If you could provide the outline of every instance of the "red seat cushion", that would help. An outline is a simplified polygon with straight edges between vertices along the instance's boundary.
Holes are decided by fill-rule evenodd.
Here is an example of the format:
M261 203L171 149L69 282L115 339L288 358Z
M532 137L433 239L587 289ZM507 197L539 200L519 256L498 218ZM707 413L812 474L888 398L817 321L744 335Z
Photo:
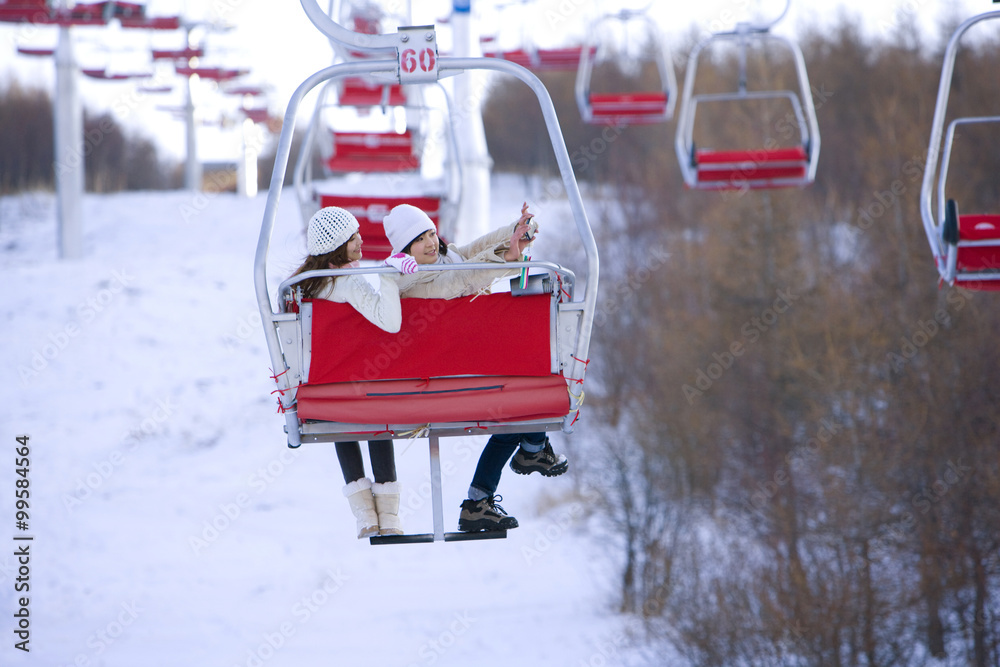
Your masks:
M648 116L659 120L666 111L668 99L666 94L662 92L645 92L643 93L608 94L590 94L590 102L592 115L595 120L629 119L636 121Z
M794 184L786 181L800 181L807 177L808 157L803 146L770 149L727 151L700 150L696 152L697 182L720 188L738 188L748 185L752 187L776 187Z
M513 296L506 293L451 299L402 299L402 326L399 333L391 334L370 323L350 305L321 300L313 300L312 351L308 384L475 375L516 376L551 376L550 317L550 295Z
M313 300L311 358L308 383L297 389L298 418L364 424L423 424L433 422L499 422L562 417L570 411L566 379L551 372L550 295L511 296L510 292L455 299L402 299L402 330L396 334L387 333L364 319L352 306L323 300Z
M355 78L346 78L343 83L339 96L339 103L344 106L377 106L383 103L383 93L384 85L371 83L363 79ZM406 105L406 98L402 88L399 84L391 84L389 88L389 94L386 103L392 106Z
M541 377L504 376L441 378L422 380L399 380L308 385L299 388L297 396L297 412L300 419L317 420L361 424L387 424L404 425L449 422L503 422L564 417L569 411L569 396L565 380L559 374Z

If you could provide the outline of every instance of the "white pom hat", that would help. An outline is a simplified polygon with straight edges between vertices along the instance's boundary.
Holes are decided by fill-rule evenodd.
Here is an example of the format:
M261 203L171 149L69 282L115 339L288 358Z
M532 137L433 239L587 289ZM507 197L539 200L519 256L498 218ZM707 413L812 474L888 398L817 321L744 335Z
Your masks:
M431 230L436 230L434 223L426 213L417 207L407 204L402 204L393 208L383 219L384 231L392 247L392 254L401 253L405 247L425 232Z
M330 206L321 209L313 215L308 224L307 235L307 248L310 255L323 255L337 249L349 240L359 229L359 224L355 216L350 212L342 208Z

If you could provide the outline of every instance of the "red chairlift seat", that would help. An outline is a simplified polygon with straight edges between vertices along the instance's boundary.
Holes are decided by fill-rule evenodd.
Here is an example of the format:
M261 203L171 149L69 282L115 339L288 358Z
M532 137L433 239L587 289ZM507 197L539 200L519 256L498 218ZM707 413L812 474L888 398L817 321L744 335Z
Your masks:
M496 52L484 53L484 56L500 58L515 63L533 71L560 71L575 70L578 66L583 49L581 46L547 49L519 49Z
M377 196L318 194L319 207L336 206L349 210L359 221L359 232L364 242L363 252L366 259L383 260L391 254L391 245L385 233L382 221L392 208L400 204L407 203L419 208L427 214L435 225L439 225L442 202L440 197L423 197L383 195Z
M695 150L694 163L696 171L697 187L707 189L773 188L798 186L807 175L809 166L808 152L801 146L769 148L751 150L733 150L719 151L707 149Z
M188 60L192 58L199 58L204 56L204 49L188 47L188 48L169 50L152 50L152 60Z
M175 66L175 70L178 75L185 76L197 75L202 78L218 81L225 81L243 76L250 71L247 69L230 69L219 67L200 67L180 66Z
M383 172L394 173L419 169L420 165L419 155L415 154L412 133L408 130L402 133L358 132L334 132L333 153L326 163L327 168L334 172L361 172L372 173Z
M454 299L402 299L403 328L398 334L389 334L369 322L349 305L320 300L311 302L311 352L307 381L297 389L298 418L353 424L394 424L461 423L482 421L485 414L496 423L564 417L570 410L566 379L552 371L550 339L551 295L513 296L508 292L483 296ZM360 438L375 434L359 433Z
M402 106L406 104L406 96L400 84L377 84L358 77L350 77L344 79L338 95L339 103L343 106L355 106L359 107L388 105L393 106Z
M599 124L638 124L659 122L668 112L668 94L660 92L612 94L591 94L589 98L592 115L591 122Z
M18 46L17 50L19 54L23 55L41 57L54 55L54 48L32 47Z

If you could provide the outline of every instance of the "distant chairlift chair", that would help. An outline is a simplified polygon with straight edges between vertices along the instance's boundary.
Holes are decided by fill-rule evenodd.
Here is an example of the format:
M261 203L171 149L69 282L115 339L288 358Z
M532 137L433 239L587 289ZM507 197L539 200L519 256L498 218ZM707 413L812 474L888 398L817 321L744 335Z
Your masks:
M801 50L793 41L770 33L770 25L762 27L740 24L735 31L717 33L705 39L694 48L688 61L675 138L675 149L686 187L694 189L710 190L729 189L753 189L807 186L814 181L820 148L820 137L811 90ZM791 146L775 146L773 137L762 137L761 146L753 149L723 150L696 147L693 139L698 104L737 103L784 98L790 103L799 132L799 144ZM799 86L798 90L747 90L744 55L751 44L765 45L769 42L784 46L792 56ZM694 94L699 57L708 47L734 41L740 50L740 79L737 91L709 94Z
M1000 116L986 116L955 118L949 123L946 133L944 127L956 55L960 39L969 28L981 21L1000 18L1000 10L975 16L962 23L953 34L946 48L929 142L927 167L924 172L920 200L922 220L941 280L946 283L974 290L1000 291L1000 214L960 214L957 202L946 197L946 184L956 128L963 125L988 124L1000 124ZM933 214L935 191L937 200L937 215Z
M588 32L588 40L581 51L575 86L575 96L582 119L588 124L620 125L660 123L671 119L676 101L677 87L672 58L655 24L645 11L633 10L622 10L616 13L607 14L593 23ZM609 30L617 25L620 29L625 43L630 26L636 26L641 29L644 39L636 40L643 48L647 45L653 49L651 55L640 60L639 65L652 61L655 65L660 85L654 89L623 92L594 92L593 71L595 62L610 45L598 43L603 30Z
M596 304L599 272L597 249L552 102L543 84L523 67L498 59L436 57L434 27L401 27L399 33L374 36L372 47L395 46L398 58L337 64L317 72L303 82L290 99L279 141L255 259L255 287L289 445L374 438L427 437L429 441L434 531L430 534L372 537L372 543L447 541L499 537L504 534L444 532L438 438L457 435L572 430L583 402L583 383ZM312 271L285 281L278 286L278 308L273 308L267 280L267 256L294 131L295 114L304 95L323 82L357 75L395 75L403 84L432 84L440 77L478 69L514 75L530 87L538 99L586 259L587 282L577 291L573 272L553 264L535 261L506 263L502 268L533 268L544 273L531 276L526 290L449 300L403 299L403 329L396 335L384 334L349 306L325 301L297 301L295 283L312 276L393 271L386 267ZM336 24L316 6L316 0L300 0L309 18L325 35L359 47L357 35ZM498 268L496 264L461 263L418 270L466 270ZM415 66L406 45L419 43L427 70ZM483 354L483 341L489 341L490 354Z

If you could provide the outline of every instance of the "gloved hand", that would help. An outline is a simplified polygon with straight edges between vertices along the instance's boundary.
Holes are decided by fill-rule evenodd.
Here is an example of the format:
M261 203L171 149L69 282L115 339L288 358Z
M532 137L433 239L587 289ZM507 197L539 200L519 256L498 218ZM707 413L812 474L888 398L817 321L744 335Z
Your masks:
M384 265L392 267L399 271L401 274L409 275L417 272L417 261L411 256L404 253L398 253L389 257L384 260Z

